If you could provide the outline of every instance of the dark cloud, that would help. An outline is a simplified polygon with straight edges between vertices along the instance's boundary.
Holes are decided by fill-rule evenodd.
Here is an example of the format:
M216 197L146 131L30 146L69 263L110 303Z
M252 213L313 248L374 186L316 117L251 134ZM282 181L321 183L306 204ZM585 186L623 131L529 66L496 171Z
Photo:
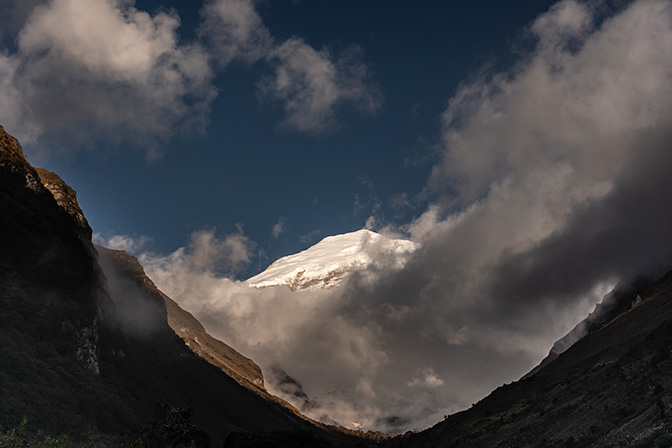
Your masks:
M672 196L672 178L668 175L672 163L672 129L644 129L627 145L632 146L631 157L625 164L612 189L605 197L588 201L576 210L564 229L545 240L532 250L511 257L498 266L494 276L491 294L500 298L502 304L518 311L541 299L571 301L599 282L611 279L631 280L639 275L654 278L672 266L672 210L666 206L666 198Z

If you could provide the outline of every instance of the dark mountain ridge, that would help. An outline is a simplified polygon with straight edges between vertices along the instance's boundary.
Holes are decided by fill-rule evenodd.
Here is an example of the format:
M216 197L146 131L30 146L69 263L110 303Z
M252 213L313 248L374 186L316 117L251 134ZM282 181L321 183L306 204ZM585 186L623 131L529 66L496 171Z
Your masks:
M561 354L585 336L599 330L602 326L630 309L641 301L639 293L647 290L654 280L643 277L639 277L629 282L619 282L603 299L587 317L576 325L572 330L554 344L546 358L521 379L526 379L545 367L553 361Z

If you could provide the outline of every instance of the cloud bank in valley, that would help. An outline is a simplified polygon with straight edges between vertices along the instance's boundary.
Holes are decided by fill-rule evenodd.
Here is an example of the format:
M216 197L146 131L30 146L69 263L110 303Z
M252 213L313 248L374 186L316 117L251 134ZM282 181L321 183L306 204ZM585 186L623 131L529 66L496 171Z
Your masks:
M275 288L256 290L220 274L215 254L223 242L214 235L168 256L145 255L140 258L157 285L202 320L207 329L267 368L276 363L301 382L306 392L325 407L319 411L346 425L394 431L425 427L439 420L442 415L467 407L503 382L517 379L541 359L555 341L586 315L615 283L641 273L655 275L670 266L672 215L665 201L672 191L670 144L672 140L672 69L666 56L672 54L672 5L664 0L639 0L613 15L594 4L564 0L536 19L526 31L536 43L509 72L484 72L460 86L443 115L443 154L426 185L437 200L416 220L403 226L386 225L381 231L407 235L424 244L402 270L394 270L387 253L374 253L377 262L336 289L312 292ZM242 256L229 262L247 262Z
M160 11L153 14L137 9L133 0L51 0L35 1L11 0L0 6L0 11L14 20L0 35L5 42L14 40L13 44L0 49L0 121L29 148L39 148L45 153L52 147L71 149L96 140L107 140L117 144L131 141L144 147L149 158L161 156L160 147L180 132L203 132L208 124L211 105L220 90L218 78L232 62L262 65L259 92L261 98L280 103L285 113L284 127L302 132L317 133L336 128L338 124L337 110L346 105L353 105L365 114L376 113L382 102L382 95L353 48L335 56L326 49L316 50L297 36L278 43L264 25L253 0L210 0L203 5L197 39L187 43L179 37L180 18L177 10Z

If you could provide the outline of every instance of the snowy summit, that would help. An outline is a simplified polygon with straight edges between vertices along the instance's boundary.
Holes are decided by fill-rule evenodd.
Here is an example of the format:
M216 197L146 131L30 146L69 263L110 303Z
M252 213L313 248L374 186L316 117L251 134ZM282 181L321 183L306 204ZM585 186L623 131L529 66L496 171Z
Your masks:
M345 234L327 237L313 246L299 253L278 259L265 270L259 274L247 280L249 287L262 288L286 285L293 290L306 290L329 289L339 284L350 272L367 267L375 260L377 255L393 256L393 267L401 268L410 256L420 245L409 240L397 239L391 239L366 229Z

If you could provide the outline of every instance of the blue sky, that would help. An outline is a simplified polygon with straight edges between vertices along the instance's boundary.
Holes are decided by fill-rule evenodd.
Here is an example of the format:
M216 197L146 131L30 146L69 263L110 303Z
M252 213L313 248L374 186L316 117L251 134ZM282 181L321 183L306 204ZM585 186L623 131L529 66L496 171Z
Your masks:
M251 275L277 257L301 250L325 236L360 229L372 214L383 222L402 223L423 212L430 197L416 198L425 186L439 144L440 117L458 86L488 63L511 65L511 47L524 45L523 28L547 8L550 2L519 2L514 9L500 2L315 2L271 1L255 3L257 12L276 42L298 37L317 50L326 48L334 58L357 49L356 62L366 67L369 75L366 88L378 92L380 104L372 111L360 111L349 103L335 107L325 130L303 130L286 125L281 103L270 98L260 98L258 83L273 70L267 63L233 61L211 80L217 92L202 132L186 129L156 143L160 157L147 161L146 141L127 141L119 144L93 139L80 149L65 137L55 145L44 136L35 146L50 148L47 153L23 143L32 161L58 172L78 191L80 201L94 230L106 237L116 234L153 238L147 249L165 253L185 244L191 232L212 227L222 234L234 232L238 223L262 252L242 275ZM151 14L174 7L181 20L177 34L182 44L195 40L201 2L137 1L135 7ZM276 238L270 233L277 222L284 222L284 231ZM406 207L395 206L402 194L409 199Z

